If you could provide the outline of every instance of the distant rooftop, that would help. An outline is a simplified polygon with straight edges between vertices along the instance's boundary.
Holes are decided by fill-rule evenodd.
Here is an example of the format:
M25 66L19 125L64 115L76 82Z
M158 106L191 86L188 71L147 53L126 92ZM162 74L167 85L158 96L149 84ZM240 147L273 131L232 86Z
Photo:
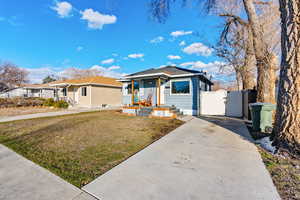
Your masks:
M63 80L56 81L49 83L51 86L66 85L94 85L92 84L99 85L104 85L117 87L121 87L123 85L114 78L107 77L101 76L94 76L92 77L83 78L79 79L75 79Z

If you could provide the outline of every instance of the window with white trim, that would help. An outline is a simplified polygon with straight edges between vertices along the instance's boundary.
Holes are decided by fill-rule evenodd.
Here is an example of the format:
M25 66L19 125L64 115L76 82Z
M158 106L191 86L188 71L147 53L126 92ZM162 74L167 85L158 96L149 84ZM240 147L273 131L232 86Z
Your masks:
M67 88L63 88L62 90L63 96L65 96L66 98L67 94Z
M190 94L190 81L188 80L184 80L180 81L171 81L171 94Z
M82 87L81 90L81 95L83 96L87 96L87 87Z

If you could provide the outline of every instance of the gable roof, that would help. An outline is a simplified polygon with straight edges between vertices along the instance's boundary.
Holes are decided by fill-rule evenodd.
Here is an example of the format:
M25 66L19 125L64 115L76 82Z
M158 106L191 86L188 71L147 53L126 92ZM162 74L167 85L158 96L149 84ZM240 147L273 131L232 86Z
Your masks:
M96 85L109 86L118 87L122 87L122 84L115 79L113 78L101 76L93 76L95 77L90 77L78 79L63 80L59 81L55 81L50 83L51 86L68 85Z
M200 76L201 80L210 84L213 84L205 75L204 73L200 71L182 68L174 66L165 66L167 67L157 68L153 68L139 72L131 74L128 75L123 78L127 79L125 78L144 77L158 75L164 75L168 77L174 77L189 76L193 76L197 75Z

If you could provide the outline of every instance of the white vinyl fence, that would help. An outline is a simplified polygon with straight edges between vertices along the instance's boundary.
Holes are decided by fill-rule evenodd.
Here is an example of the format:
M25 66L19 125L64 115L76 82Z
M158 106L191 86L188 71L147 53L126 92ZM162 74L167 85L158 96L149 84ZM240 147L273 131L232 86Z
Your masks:
M219 90L217 91L213 91L201 92L200 101L200 114L203 115L217 115L233 117L242 117L243 115L243 96L241 91L232 91L228 92L224 90Z

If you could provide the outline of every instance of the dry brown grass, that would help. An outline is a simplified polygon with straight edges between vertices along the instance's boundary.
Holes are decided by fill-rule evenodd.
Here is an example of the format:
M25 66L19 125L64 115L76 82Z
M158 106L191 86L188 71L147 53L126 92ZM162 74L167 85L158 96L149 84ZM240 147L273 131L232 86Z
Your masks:
M36 106L31 106L29 107L20 107L4 108L0 108L0 118L8 117L13 116L23 115L30 114L41 113L48 112L52 112L61 110L62 109L46 107Z
M283 200L299 200L300 198L300 160L295 158L285 157L277 155L273 155L261 148L259 148L260 153L263 160L268 170L269 171L274 183L282 199Z
M65 179L76 186L80 187L88 183L111 168L130 156L139 151L157 139L184 123L174 119L170 120L145 118L139 117L130 117L115 111L100 111L102 112L85 113L56 117L35 119L5 123L0 123L0 143L6 145L22 155L46 168Z

